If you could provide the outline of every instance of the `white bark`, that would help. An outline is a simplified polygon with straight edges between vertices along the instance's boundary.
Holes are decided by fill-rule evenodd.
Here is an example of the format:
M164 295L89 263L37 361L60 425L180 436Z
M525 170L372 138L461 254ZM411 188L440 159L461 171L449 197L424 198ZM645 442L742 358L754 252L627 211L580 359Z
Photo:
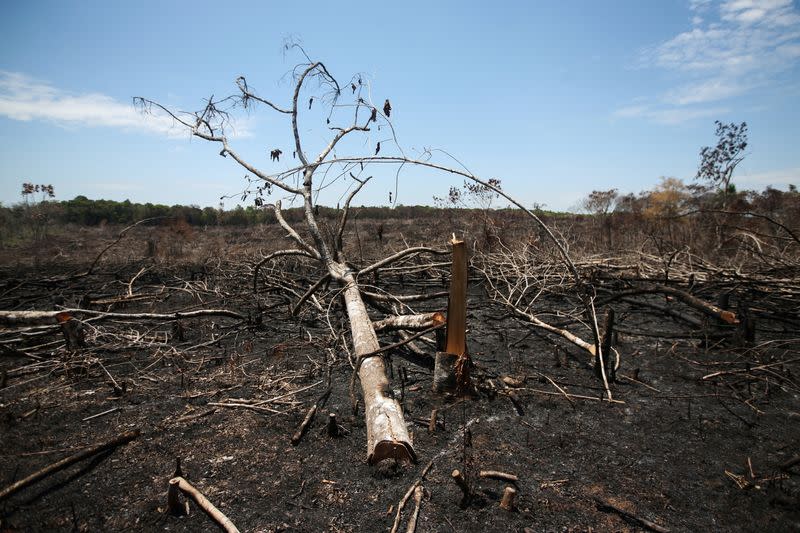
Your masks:
M420 331L444 323L446 319L444 314L439 312L433 312L424 314L392 316L373 323L373 327L375 331L394 330L409 330Z
M391 458L410 461L416 460L399 402L391 394L383 360L379 357L368 357L361 362L359 374L364 400L367 432L368 462L374 464L384 459ZM357 357L378 350L380 346L357 284L352 273L346 273L341 280L346 284L344 296L353 339L354 352Z

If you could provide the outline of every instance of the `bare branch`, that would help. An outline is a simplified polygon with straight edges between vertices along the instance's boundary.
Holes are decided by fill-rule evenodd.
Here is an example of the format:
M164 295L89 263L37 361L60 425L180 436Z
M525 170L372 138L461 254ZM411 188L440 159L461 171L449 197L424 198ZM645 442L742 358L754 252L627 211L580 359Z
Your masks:
M236 79L236 83L242 94L242 103L246 108L249 100L254 100L268 106L281 113L288 114L292 114L292 110L281 108L269 101L258 96L251 91L244 76L241 76Z
M358 273L358 275L364 275L388 265L400 259L409 255L423 253L429 253L437 255L448 255L450 252L446 250L439 250L428 247L412 247L398 252L362 269Z
M285 249L283 250L279 250L271 253L262 258L254 267L253 280L253 290L257 295L257 282L260 270L267 262L278 257L287 256L291 256L293 255L307 257L313 259L319 259L308 252L308 251L296 249Z
M288 223L283 217L281 209L281 202L279 199L275 204L270 206L274 212L278 222L287 232L290 237L305 251L312 257L318 260L321 259L320 253L308 244Z
M291 307L290 315L296 316L304 303L309 298L322 286L331 279L330 274L326 273L316 282L303 294L295 305Z
M361 189L373 176L370 176L363 180L359 180L353 176L357 180L358 184L350 193L345 200L341 217L338 226L336 235L335 246L337 251L341 252L343 245L342 240L349 212L350 204L352 200Z

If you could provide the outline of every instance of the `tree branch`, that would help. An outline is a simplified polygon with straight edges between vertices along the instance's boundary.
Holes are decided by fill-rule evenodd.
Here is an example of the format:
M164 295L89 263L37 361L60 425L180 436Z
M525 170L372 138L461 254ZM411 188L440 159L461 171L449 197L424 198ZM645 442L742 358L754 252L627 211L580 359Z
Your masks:
M290 237L305 251L312 257L318 260L321 259L320 253L308 244L288 223L283 217L281 209L281 201L279 200L270 206L274 212L278 222L287 232Z
M304 250L293 249L277 250L269 254L260 260L254 267L253 280L253 292L257 295L257 282L260 270L264 264L277 257L296 255L306 257L313 259L318 259Z
M406 256L425 252L440 255L448 255L450 252L446 250L438 250L428 247L412 247L398 252L362 269L358 273L358 275L363 275L386 266Z

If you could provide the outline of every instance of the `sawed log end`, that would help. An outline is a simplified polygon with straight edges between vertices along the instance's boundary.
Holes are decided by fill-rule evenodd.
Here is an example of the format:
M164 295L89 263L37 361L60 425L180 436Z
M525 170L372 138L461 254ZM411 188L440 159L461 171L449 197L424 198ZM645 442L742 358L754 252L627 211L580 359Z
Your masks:
M412 463L417 463L417 457L412 447L406 443L398 441L383 440L377 443L368 458L368 464L373 465L387 459L393 459L399 462Z

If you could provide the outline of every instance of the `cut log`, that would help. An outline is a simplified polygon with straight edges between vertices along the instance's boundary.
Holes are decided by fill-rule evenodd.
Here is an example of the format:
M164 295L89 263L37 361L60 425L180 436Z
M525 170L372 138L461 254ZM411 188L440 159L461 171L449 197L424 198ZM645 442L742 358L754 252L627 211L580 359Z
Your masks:
M408 330L417 331L426 329L446 322L446 318L444 314L440 312L433 312L425 314L393 316L373 323L373 327L376 332L394 330Z
M361 362L358 374L361 384L366 417L368 462L373 465L385 459L415 462L416 458L404 420L400 404L392 395L386 375L384 359L380 357L367 357ZM346 273L341 280L345 284L344 298L351 330L355 355L359 357L379 350L379 344L356 281L352 273Z

